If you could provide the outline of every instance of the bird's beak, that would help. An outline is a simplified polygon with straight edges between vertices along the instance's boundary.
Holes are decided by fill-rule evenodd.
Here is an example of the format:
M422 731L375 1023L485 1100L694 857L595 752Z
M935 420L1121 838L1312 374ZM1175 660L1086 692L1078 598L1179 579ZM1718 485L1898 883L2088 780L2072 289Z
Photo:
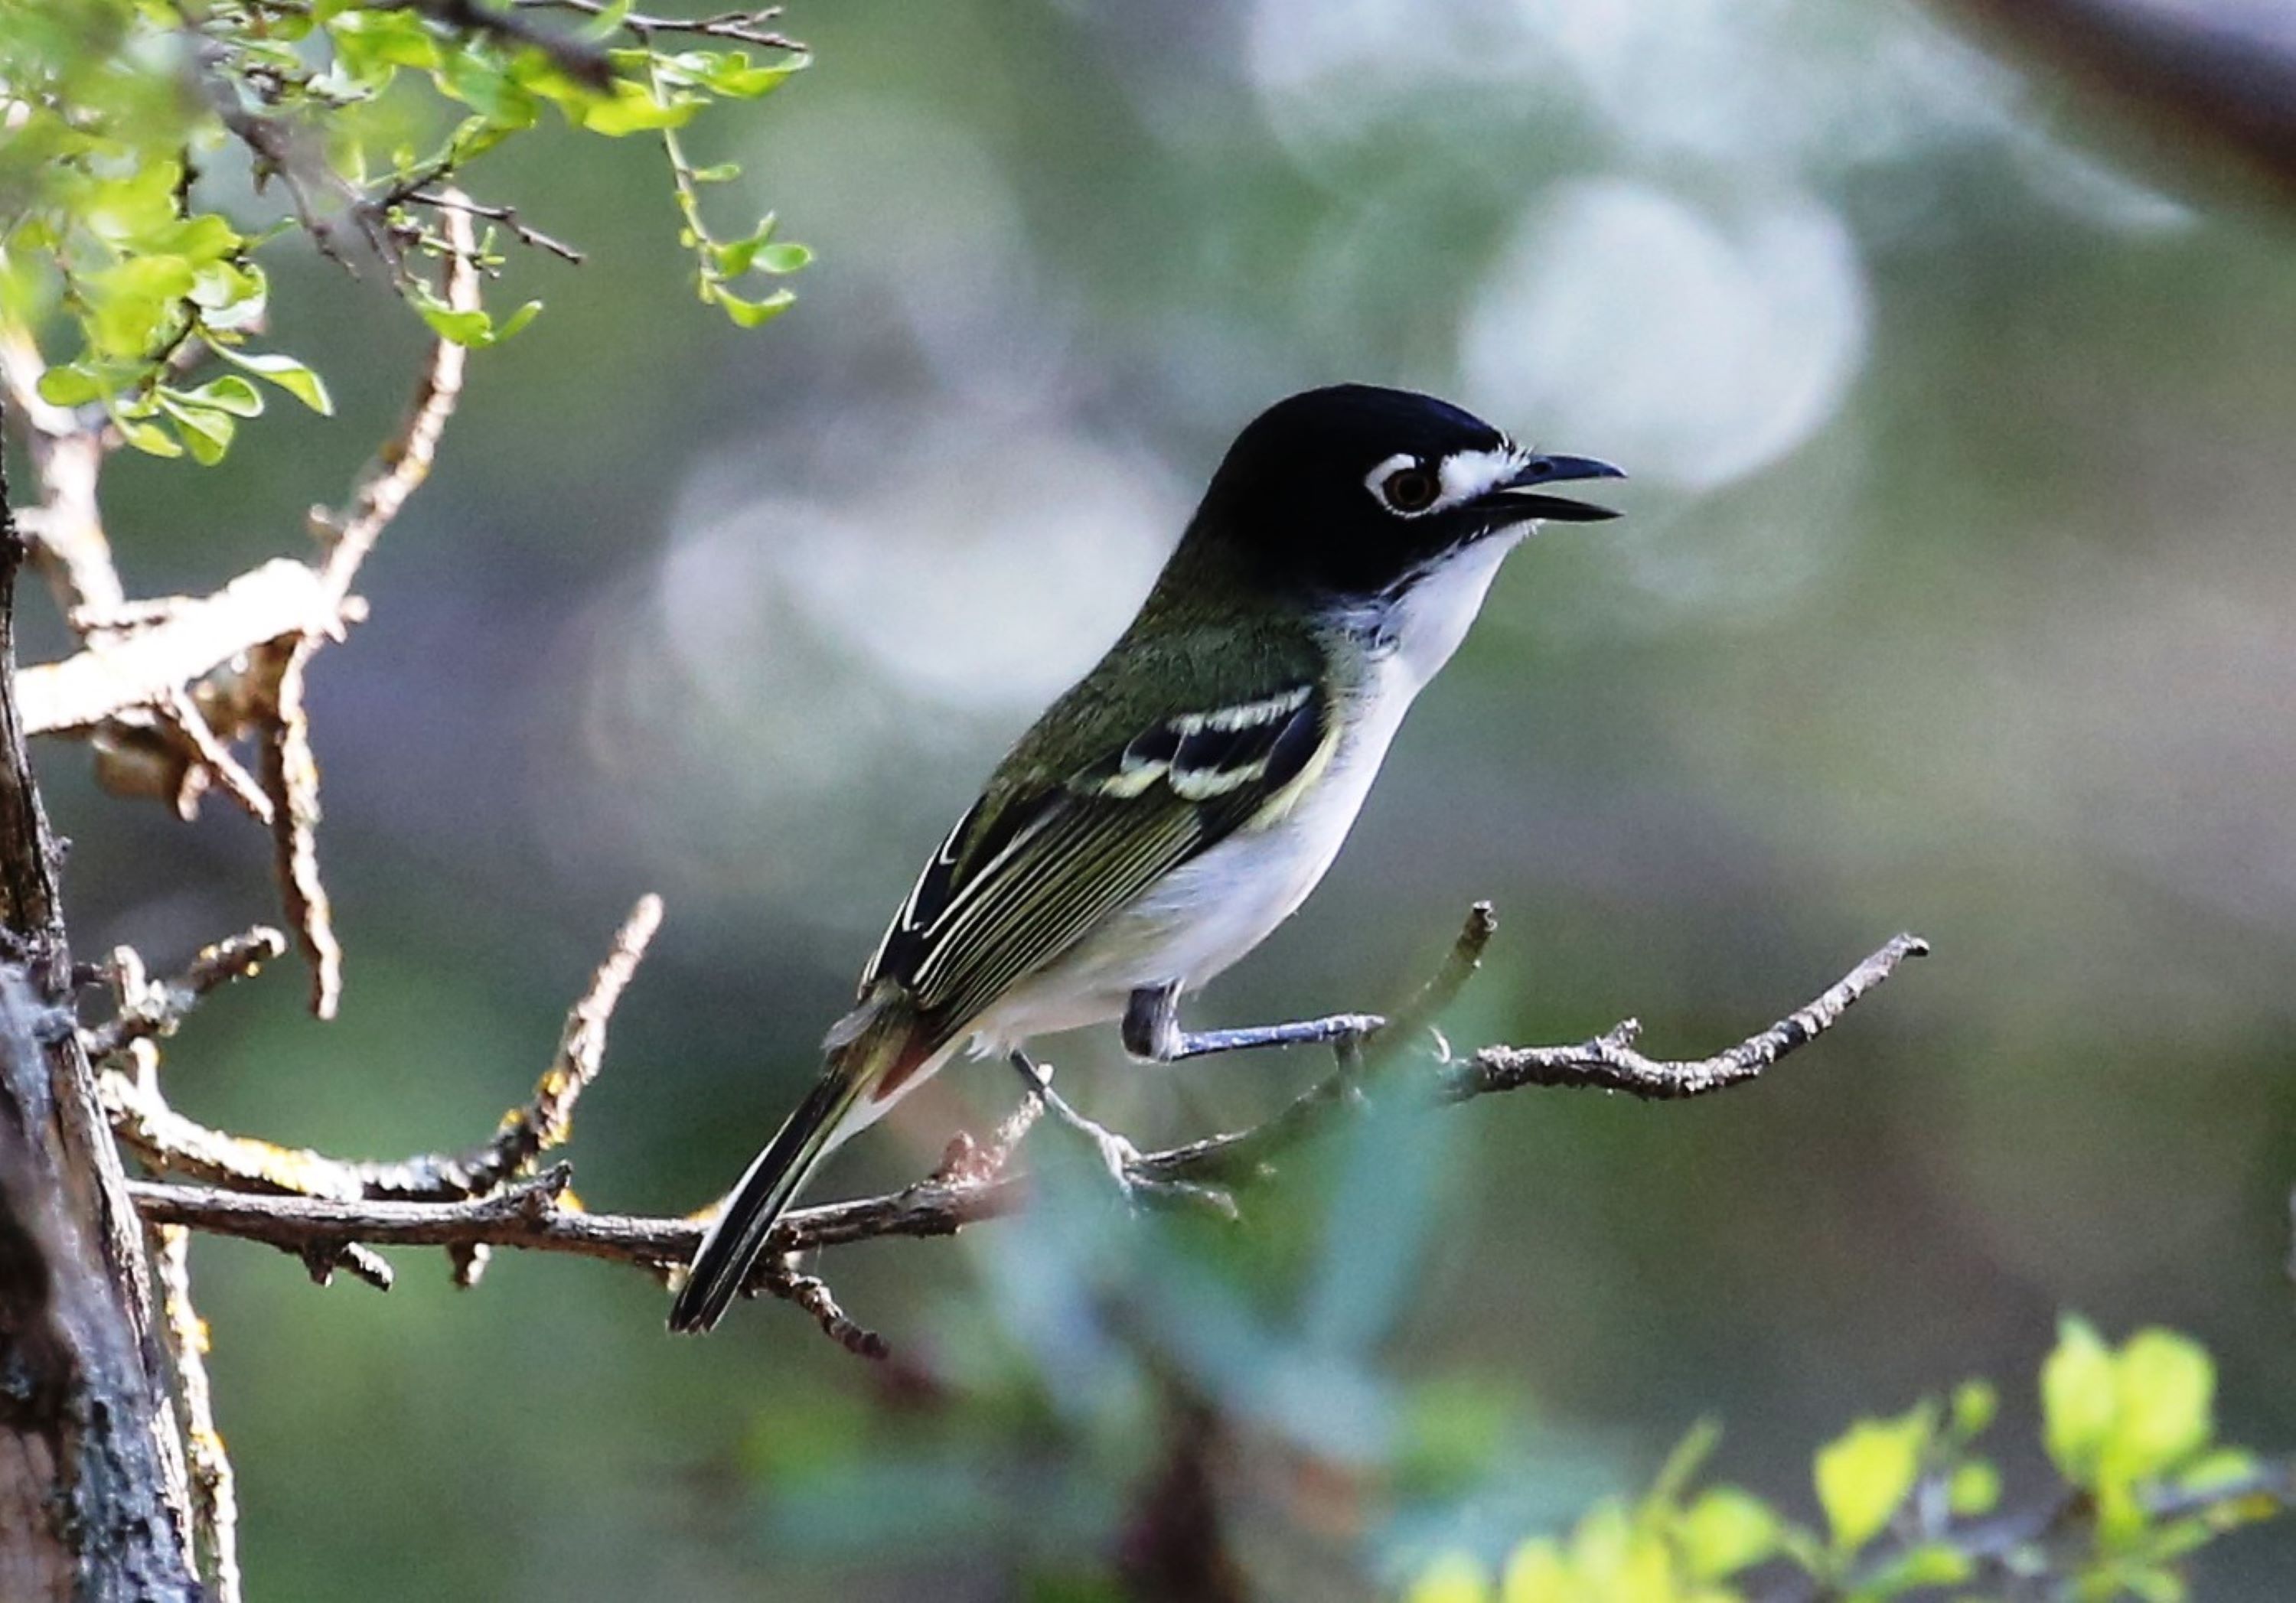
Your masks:
M1585 522L1607 520L1620 515L1612 509L1542 493L1546 487L1562 482L1627 477L1621 469L1598 459L1557 454L1542 454L1529 459L1513 477L1477 497L1477 503L1512 518Z

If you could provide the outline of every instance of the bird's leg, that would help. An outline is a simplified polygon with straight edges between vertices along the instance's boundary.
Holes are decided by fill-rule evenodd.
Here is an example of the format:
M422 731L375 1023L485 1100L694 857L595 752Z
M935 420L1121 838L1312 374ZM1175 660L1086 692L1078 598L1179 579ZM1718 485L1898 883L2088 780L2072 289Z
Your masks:
M1137 1148L1126 1139L1079 1114L1051 1087L1049 1071L1039 1067L1025 1051L1013 1050L1009 1059L1028 1087L1061 1122L1092 1142L1116 1184L1129 1198L1136 1188L1129 1166L1141 1157Z
M1023 1051L1014 1049L1008 1058L1032 1095L1037 1098L1055 1117L1089 1141L1128 1204L1146 1203L1209 1213L1232 1223L1240 1216L1233 1197L1220 1187L1186 1181L1150 1179L1137 1175L1132 1167L1142 1157L1137 1148L1124 1137L1082 1116L1050 1088L1051 1070L1040 1067Z
M1190 1033L1179 1027L1177 982L1133 991L1120 1028L1123 1045L1135 1058L1162 1063L1235 1051L1328 1043L1353 1043L1382 1027L1385 1020L1374 1015L1346 1014L1271 1025Z

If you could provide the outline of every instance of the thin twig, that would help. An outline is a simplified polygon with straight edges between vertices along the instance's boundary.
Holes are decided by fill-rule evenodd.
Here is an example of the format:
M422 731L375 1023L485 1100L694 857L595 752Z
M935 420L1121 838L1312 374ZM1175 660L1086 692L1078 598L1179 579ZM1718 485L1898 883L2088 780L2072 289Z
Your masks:
M608 955L595 971L588 989L569 1011L554 1059L538 1080L529 1101L506 1114L494 1137L460 1156L426 1155L389 1165L352 1165L368 1197L410 1198L465 1197L491 1191L510 1178L531 1173L540 1155L563 1143L570 1133L575 1102L601 1069L611 1017L660 925L663 910L659 896L643 896L617 932Z
M441 435L461 396L467 364L468 348L441 335L433 343L431 354L400 427L386 439L355 486L349 503L340 514L315 507L311 519L329 547L321 569L323 596L338 602L348 594L359 568L382 532L430 472ZM481 294L472 225L467 210L447 209L440 212L448 246L439 297L455 313L479 310ZM447 202L464 203L468 198L452 188L439 192Z
M311 970L310 1009L319 1019L334 1018L340 998L342 951L332 927L331 902L318 867L316 832L322 815L317 762L311 743L304 697L307 665L320 636L306 634L284 648L275 643L266 654L276 674L271 715L261 730L262 786L270 807L275 871L285 914Z
M330 542L317 575L321 608L290 647L272 649L276 675L271 716L262 730L263 789L270 806L276 870L285 912L312 970L311 1009L318 1018L332 1018L340 1002L342 953L332 928L331 904L317 864L316 828L321 817L316 760L311 748L304 697L308 665L327 636L361 566L381 534L432 469L439 441L463 391L467 348L440 335L403 421L361 476L347 508L340 515L315 508L311 522ZM458 313L478 309L480 290L472 221L464 211L442 211L449 248L442 272L442 299Z
M890 1346L880 1334L858 1323L846 1313L825 1282L818 1277L800 1272L794 1254L768 1255L766 1275L766 1288L811 1313L824 1333L855 1355L882 1362L890 1355Z
M355 277L357 270L336 241L336 224L322 213L312 193L315 184L324 185L354 204L358 193L323 155L312 131L250 108L242 96L242 78L231 46L220 38L201 36L195 55L199 89L225 128L250 151L252 179L258 193L275 177L285 187L299 225L320 254Z
M1483 953L1497 929L1493 904L1487 901L1474 902L1442 965L1420 990L1363 1048L1363 1068L1374 1069L1410 1050L1423 1032L1430 1031L1480 969Z
M111 1070L99 1077L98 1090L114 1132L149 1167L163 1173L187 1174L239 1190L332 1199L447 1200L482 1195L533 1169L539 1156L568 1139L577 1099L601 1069L610 1018L663 916L660 898L650 894L637 902L582 996L570 1010L556 1051L528 1101L505 1113L494 1136L461 1153L430 1153L385 1163L345 1159L211 1128L173 1109L150 1078ZM267 936L275 956L285 945L278 932L260 928L209 949L181 980L149 987L129 969L122 991L148 1000L85 1035L92 1055L111 1055L134 1039L169 1031L193 999L184 992L212 990L237 959L250 959L239 971L250 973L260 954L247 948ZM152 1013L168 1020L156 1028L147 1024Z
M1528 1084L1594 1088L1624 1092L1644 1100L1678 1100L1704 1095L1756 1078L1775 1061L1832 1026L1852 1004L1888 977L1905 959L1927 954L1928 944L1907 933L1893 938L1811 1003L1721 1054L1693 1061L1659 1061L1633 1049L1641 1027L1637 1019L1624 1020L1605 1035L1568 1048L1486 1047L1447 1074L1443 1094L1454 1100Z
M782 7L773 6L750 11L729 11L704 18L686 19L625 12L616 19L619 26L644 42L657 33L680 34L748 44L790 52L804 52L808 46L779 32L765 29L764 24L781 14ZM607 15L611 8L601 0L512 0L516 9L567 11L594 17Z
M146 978L142 961L131 947L117 948L111 959L112 974L119 1002L117 1017L80 1032L84 1049L91 1062L100 1062L123 1051L131 1042L170 1035L192 1010L210 993L233 980L254 975L263 963L283 956L286 949L285 936L268 926L258 926L204 947L180 975L156 983Z
M171 686L154 709L159 719L198 759L189 769L178 812L189 822L193 815L197 798L210 779L258 822L269 826L274 815L270 799L213 727L189 691Z
M215 1422L212 1393L204 1359L209 1350L209 1332L191 1300L188 1230L162 1225L153 1262L162 1299L162 1324L173 1362L184 1422L195 1539L204 1548L213 1603L241 1603L242 1580L237 1558L235 1483L232 1465Z
M582 251L521 222L512 206L480 203L455 190L434 192L418 187L401 197L404 200L437 209L459 210L502 225L526 244L549 251L573 265L581 266L586 258Z

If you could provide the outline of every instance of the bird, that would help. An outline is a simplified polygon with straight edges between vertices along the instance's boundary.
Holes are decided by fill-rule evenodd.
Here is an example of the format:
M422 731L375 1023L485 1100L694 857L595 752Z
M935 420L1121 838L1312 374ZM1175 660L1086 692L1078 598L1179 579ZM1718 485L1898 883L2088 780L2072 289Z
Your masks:
M1404 389L1348 383L1300 392L1268 407L1238 434L1136 617L1111 648L1020 737L918 876L862 973L853 1008L827 1032L822 1075L741 1177L705 1234L668 1314L673 1331L710 1329L742 1289L775 1223L824 1157L969 1045L978 1055L1006 1054L1042 1096L1050 1087L1026 1052L1033 1037L1114 1020L1131 1057L1163 1064L1219 1051L1342 1040L1380 1022L1358 1014L1192 1034L1181 1026L1179 1002L1247 954L1300 907L1339 854L1407 708L1462 642L1507 553L1540 522L1607 520L1615 511L1549 493L1557 483L1625 477L1606 461L1529 450L1458 405ZM1096 1136L1120 1177L1120 1142L1059 1105L1064 1115Z

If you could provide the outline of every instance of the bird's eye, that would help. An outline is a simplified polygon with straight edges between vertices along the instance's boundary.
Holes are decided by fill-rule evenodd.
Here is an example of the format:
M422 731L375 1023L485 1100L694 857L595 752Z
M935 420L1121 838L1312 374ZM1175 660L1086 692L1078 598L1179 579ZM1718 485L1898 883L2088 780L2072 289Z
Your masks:
M1380 487L1382 497L1392 511L1406 514L1421 512L1431 507L1439 495L1439 484L1435 476L1422 467L1407 466L1397 470L1383 479Z

